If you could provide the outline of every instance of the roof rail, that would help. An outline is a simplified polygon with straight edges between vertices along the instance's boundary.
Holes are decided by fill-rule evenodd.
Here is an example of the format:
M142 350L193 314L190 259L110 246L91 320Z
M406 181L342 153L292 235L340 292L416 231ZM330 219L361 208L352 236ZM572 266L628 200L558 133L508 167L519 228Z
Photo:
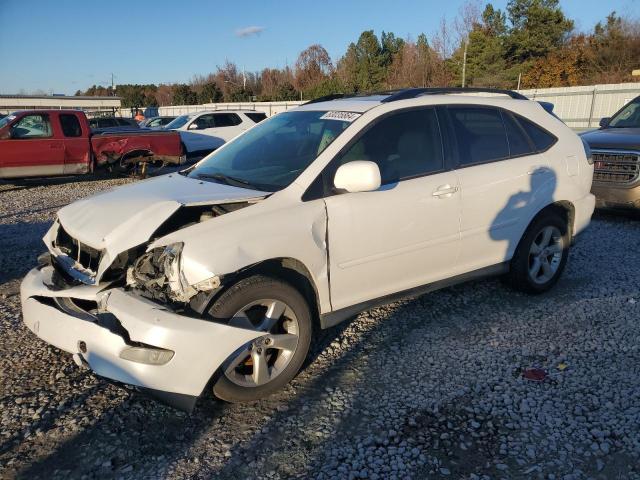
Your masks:
M463 88L457 87L437 87L433 88L410 88L399 91L382 100L383 103L414 98L424 95L445 94L483 93L503 94L515 99L524 100L528 100L528 98L517 92L510 90L502 89L467 87Z
M304 105L323 102L328 101L345 98L360 98L379 95L394 95L405 90L387 90L385 91L362 92L346 93L339 93L331 94L323 96L307 101Z
M334 100L347 97L354 96L354 94L335 93L337 94L331 94L319 97L306 102L302 105L305 105L322 102Z

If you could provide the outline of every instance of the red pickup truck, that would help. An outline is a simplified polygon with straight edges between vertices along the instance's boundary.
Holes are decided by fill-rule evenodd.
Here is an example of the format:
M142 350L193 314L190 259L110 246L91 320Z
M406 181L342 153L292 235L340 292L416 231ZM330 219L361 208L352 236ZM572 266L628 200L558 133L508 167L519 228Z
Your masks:
M0 178L15 178L39 176L82 174L91 172L96 167L115 167L124 169L139 162L159 161L181 165L185 159L179 133L171 131L143 130L130 131L94 132L90 129L88 120L83 112L72 110L30 110L12 113L0 120Z

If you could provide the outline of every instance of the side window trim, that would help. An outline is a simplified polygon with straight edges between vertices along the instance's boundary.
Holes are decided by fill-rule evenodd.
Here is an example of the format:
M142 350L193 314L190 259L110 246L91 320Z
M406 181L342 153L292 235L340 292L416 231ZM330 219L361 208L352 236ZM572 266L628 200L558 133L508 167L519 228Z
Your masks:
M363 128L344 146L339 151L327 164L313 181L309 185L302 196L302 201L309 201L332 196L337 194L331 187L331 181L335 173L335 171L332 176L332 171L338 159L343 155L369 131L382 121L392 115L402 113L419 110L432 109L435 113L443 156L443 168L439 170L423 174L416 175L409 177L403 177L399 182L405 181L446 172L454 169L452 164L447 159L448 155L445 143L443 138L444 134L440 119L438 113L438 108L434 105L427 106L416 106L408 107L387 112L377 117ZM323 184L321 190L315 185L319 182Z
M509 158L518 158L535 154L539 153L533 141L528 134L519 121L515 118L516 116L514 113L508 110L500 108L500 112L503 119L503 123L505 126L505 132L506 130L506 123L504 117L509 117L513 124L524 137L529 145L531 152L527 153L519 154L511 154L511 141L510 143L508 133L507 135L507 140L509 147Z
M458 156L458 150L454 132L451 121L445 106L437 105L436 110L443 148L445 171L455 170Z

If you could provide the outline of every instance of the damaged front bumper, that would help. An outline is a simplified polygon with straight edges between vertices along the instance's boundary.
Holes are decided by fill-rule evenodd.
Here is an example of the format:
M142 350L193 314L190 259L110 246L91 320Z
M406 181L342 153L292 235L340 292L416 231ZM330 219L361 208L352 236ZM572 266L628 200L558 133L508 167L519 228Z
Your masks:
M190 410L212 376L232 353L263 334L257 331L239 328L177 314L161 305L119 288L83 285L61 289L53 285L54 268L50 266L43 266L32 270L21 283L21 298L24 322L31 331L48 343L73 355L77 364L87 366L97 374L111 380L141 388L162 401L181 409ZM144 363L134 356L122 352L131 351L133 347L137 352L158 349L174 352L164 364ZM87 306L95 304L95 309Z

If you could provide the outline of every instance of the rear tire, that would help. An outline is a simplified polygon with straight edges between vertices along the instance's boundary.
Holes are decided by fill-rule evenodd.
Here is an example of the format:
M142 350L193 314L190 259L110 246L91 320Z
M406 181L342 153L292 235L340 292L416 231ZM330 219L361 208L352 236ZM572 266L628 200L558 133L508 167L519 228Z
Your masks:
M567 262L571 237L566 220L561 214L552 210L547 210L538 215L528 227L519 243L514 255L510 263L510 271L506 279L508 284L516 289L527 293L536 294L544 293L553 287L561 275Z
M255 340L237 351L224 363L212 388L215 397L230 402L243 402L259 400L282 388L293 379L302 366L308 352L313 329L310 308L303 296L291 285L278 279L260 275L256 275L239 281L220 296L207 311L207 317L239 327L265 331L266 335Z

